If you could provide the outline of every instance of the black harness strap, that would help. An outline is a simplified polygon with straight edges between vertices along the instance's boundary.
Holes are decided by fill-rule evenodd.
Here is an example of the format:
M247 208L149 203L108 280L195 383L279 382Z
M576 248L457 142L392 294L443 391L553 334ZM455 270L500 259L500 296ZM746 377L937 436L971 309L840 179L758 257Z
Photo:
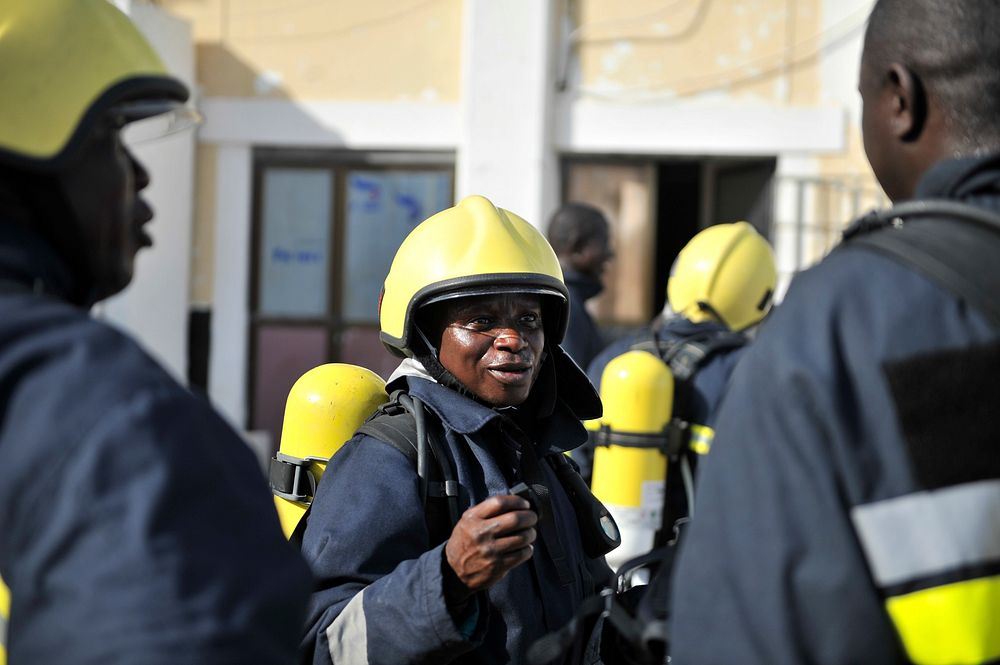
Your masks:
M924 200L910 202L868 215L854 223L844 232L845 246L868 247L912 268L930 278L982 313L996 328L1000 329L1000 271L996 269L1000 248L1000 216L984 209L955 201Z
M531 442L523 442L521 449L521 475L534 493L538 510L538 522L537 526L542 542L555 566L561 586L571 586L574 580L558 531L550 494L541 465Z
M739 348L747 344L748 338L743 332L717 331L702 332L685 338L672 340L661 338L655 331L651 331L649 336L633 345L630 350L642 350L652 353L668 364L675 379L680 382L689 382L710 357L719 352Z
M441 443L439 432L424 419L424 408L421 402L403 393L394 393L389 402L383 405L358 429L358 433L365 434L385 443L407 456L417 471L421 481L421 493L423 497L428 526L433 544L437 544L447 539L459 518L458 504L459 484ZM430 450L420 450L426 445Z

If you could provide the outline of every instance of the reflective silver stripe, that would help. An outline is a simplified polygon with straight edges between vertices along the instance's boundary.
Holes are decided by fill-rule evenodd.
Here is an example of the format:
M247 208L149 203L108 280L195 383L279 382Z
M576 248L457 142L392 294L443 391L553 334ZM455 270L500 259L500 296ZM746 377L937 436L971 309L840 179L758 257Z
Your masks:
M367 630L363 607L363 590L352 598L337 617L325 631L328 642L328 648L332 663L336 665L368 665L367 640Z
M0 648L5 648L7 643L7 627L8 625L6 617L0 614Z
M962 565L975 565L1000 558L1000 480L987 480L931 491L921 492L853 508L852 518L876 582L883 587L950 570Z

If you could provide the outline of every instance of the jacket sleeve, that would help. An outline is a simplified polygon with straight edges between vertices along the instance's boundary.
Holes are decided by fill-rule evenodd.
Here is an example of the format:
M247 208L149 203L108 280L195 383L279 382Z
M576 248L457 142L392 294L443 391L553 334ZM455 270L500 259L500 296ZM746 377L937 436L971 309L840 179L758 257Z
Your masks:
M14 551L12 567L11 663L156 664L287 663L293 656L311 580L303 561L282 537L268 490L251 452L206 403L174 385L139 391L96 420L96 425L73 440L38 473L35 488L20 501L21 527L5 535Z
M331 461L316 494L303 540L303 551L318 581L310 604L302 655L307 662L343 665L400 662L445 662L478 646L486 625L486 603L478 601L467 621L458 626L444 603L443 586L444 544L431 548L416 472L407 456L380 441L361 435L347 443Z
M695 517L683 542L673 576L671 606L671 655L676 664L737 663L772 665L803 664L899 663L899 650L851 525L845 494L836 476L836 452L851 435L851 425L841 419L851 388L837 359L836 338L817 341L797 310L821 320L823 314L796 302L794 289L737 368L717 420L715 444L699 470ZM860 443L856 431L848 446Z

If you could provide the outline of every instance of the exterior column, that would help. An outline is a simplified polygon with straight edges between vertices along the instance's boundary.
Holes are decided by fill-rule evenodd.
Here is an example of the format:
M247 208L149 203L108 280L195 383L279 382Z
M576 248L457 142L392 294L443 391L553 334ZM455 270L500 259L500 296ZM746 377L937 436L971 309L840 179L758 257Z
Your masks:
M470 194L482 194L501 206L519 214L535 225L544 228L558 198L558 163L553 141L553 78L555 42L555 0L466 0L463 32L461 129L457 156L456 195L458 199Z
M218 147L216 179L217 187L215 219L213 301L211 328L211 344L208 389L211 400L237 430L242 431L246 425L247 358L249 325L248 301L251 255L252 157L251 146L244 144L225 144Z

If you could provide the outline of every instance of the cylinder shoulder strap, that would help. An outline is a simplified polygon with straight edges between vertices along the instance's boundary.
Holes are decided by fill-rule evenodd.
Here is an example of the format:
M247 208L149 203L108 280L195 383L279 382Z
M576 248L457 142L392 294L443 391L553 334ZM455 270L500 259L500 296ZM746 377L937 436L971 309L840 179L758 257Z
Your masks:
M459 492L459 485L453 474L444 470L442 465L449 463L444 458L440 427L428 422L426 434L428 440L425 455L426 478L421 479L426 488L425 510L432 543L436 544L447 539L457 520L457 499ZM388 445L404 454L417 471L422 465L419 456L420 447L416 417L409 407L402 404L399 395L394 394L388 403L381 406L357 431ZM415 407L423 409L420 404Z
M1000 273L995 269L996 257L1000 255L1000 215L979 207L953 201L924 200L906 203L865 217L851 225L844 235L846 247L867 247L911 268L933 280L982 313L996 329L1000 329Z
M658 356L668 365L676 381L689 381L706 362L717 353L742 347L748 343L748 337L742 332L724 331L715 330L703 332L684 338L668 339L662 338L653 331L634 344L629 350L643 350Z

